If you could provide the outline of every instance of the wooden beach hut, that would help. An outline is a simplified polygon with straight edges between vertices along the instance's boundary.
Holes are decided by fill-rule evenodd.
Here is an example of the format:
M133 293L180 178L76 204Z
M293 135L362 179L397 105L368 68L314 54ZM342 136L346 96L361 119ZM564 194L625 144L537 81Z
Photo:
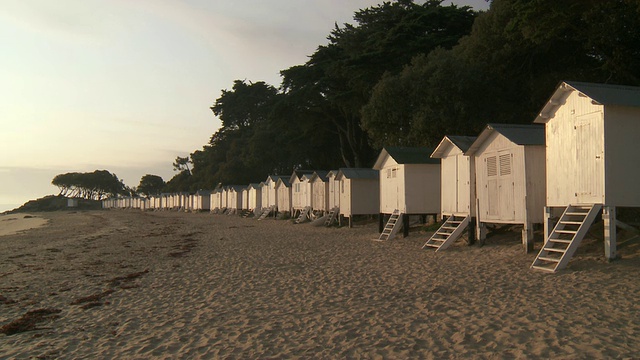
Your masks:
M477 223L476 228L476 235L482 242L486 237L486 224L518 224L523 226L522 241L526 252L533 251L533 224L542 224L545 188L545 142L544 127L536 125L496 124L488 124L464 154L474 157L477 195L476 206Z
M302 218L302 215L308 216L311 210L311 189L309 180L313 173L313 170L295 170L290 178L292 203L293 216L300 215Z
M328 194L329 202L329 209L340 208L340 181L335 179L339 171L340 170L330 170L327 175L329 187L329 196Z
M278 207L278 213L291 213L292 208L291 186L288 179L281 177L276 183L276 192Z
M78 199L76 198L67 198L67 207L69 208L73 208L78 207Z
M261 183L251 183L248 187L248 209L255 212L257 208L258 210L262 208L262 187Z
M380 205L380 179L378 170L367 168L340 168L335 176L336 190L339 196L339 211L340 215L348 219L349 227L352 226L353 217L356 215L374 215L379 213Z
M220 211L221 209L221 203L222 191L221 187L218 187L212 191L210 197L210 211L216 213Z
M408 236L409 215L422 215L425 219L427 214L436 217L440 210L440 159L432 159L430 155L434 149L419 147L384 147L372 168L379 171L380 185L380 209L379 226L380 236L378 240L390 240L399 229L403 228L404 236ZM384 224L384 216L388 214L388 222Z
M309 178L309 182L311 191L311 202L312 212L324 215L330 210L329 205L329 190L328 171L324 171L318 170L313 173Z
M195 201L194 210L197 211L210 211L211 209L210 204L211 206L211 197L212 191L208 190L198 190L195 195Z
M475 217L475 187L475 158L464 154L477 138L468 136L445 136L431 154L431 158L437 158L441 160L441 200L440 213L444 220L441 226L422 247L433 247L437 251L446 249L461 236L465 229L469 229L469 244L474 243Z
M640 154L640 87L610 85L567 81L560 84L540 112L534 122L545 125L546 131L546 176L545 243L531 268L554 272L566 266L597 215L601 212L604 223L604 256L609 260L616 259L616 207L640 207L640 191L638 185ZM562 213L554 228L550 223L551 215L554 210Z
M242 204L241 209L244 210L249 210L249 186L242 188Z
M261 183L263 184L261 193L262 197L262 208L268 208L277 209L277 204L276 185L277 181L282 176L270 175Z
M237 185L229 185L228 188L228 208L232 210L235 213L242 208L242 196L243 186Z

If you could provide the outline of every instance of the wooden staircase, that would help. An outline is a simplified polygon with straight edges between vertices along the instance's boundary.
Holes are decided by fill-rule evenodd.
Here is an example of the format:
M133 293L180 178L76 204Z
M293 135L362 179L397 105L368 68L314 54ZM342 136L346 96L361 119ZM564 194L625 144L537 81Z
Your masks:
M301 211L298 217L295 221L296 224L299 224L303 222L308 218L312 208L309 206L307 206Z
M382 241L391 240L402 226L402 221L400 221L401 217L401 213L396 208L391 215L384 228L377 241Z
M462 234L469 224L470 220L470 215L458 216L460 215L453 215L448 218L423 246L422 248L429 247L436 248L436 252L440 250L444 250L453 244Z
M567 207L549 236L547 241L543 246L530 268L550 272L555 272L562 269L567 265L601 209L602 204L595 204L591 205L571 205Z
M267 218L271 213L271 212L275 210L275 206L270 206L272 207L265 208L258 219L259 220L263 220Z
M333 222L337 219L337 216L339 212L339 208L337 207L335 207L331 209L328 215L328 217L324 224L326 227L331 226Z

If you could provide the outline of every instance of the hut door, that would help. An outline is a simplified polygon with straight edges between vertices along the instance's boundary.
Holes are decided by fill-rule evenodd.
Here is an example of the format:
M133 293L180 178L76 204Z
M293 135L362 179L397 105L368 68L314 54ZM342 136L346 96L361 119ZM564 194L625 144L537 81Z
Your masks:
M488 204L487 218L492 219L498 218L499 214L499 195L497 155L489 155L485 160L486 164L487 186L487 206Z
M512 220L515 218L514 207L514 185L512 173L512 154L508 151L499 151L501 152L491 154L486 158L487 192L487 203L488 207L487 216L488 219L504 220Z
M470 181L469 183L470 175L470 169L469 162L470 160L468 156L457 156L457 174L456 178L457 182L457 212L470 213Z
M507 151L503 151L498 153L499 175L499 194L500 198L499 202L500 210L500 220L515 220L514 192L514 184L512 166L512 160L513 156L511 152Z
M578 203L601 203L603 199L603 135L601 131L598 131L602 114L601 112L597 112L577 117L575 126L576 136L576 140L575 155L576 163L581 171L580 175L575 178L576 187L576 199Z

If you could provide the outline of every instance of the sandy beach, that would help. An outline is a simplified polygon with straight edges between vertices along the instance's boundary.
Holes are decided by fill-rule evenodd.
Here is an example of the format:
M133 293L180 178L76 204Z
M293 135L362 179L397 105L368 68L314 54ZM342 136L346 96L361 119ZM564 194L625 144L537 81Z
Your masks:
M429 233L413 232L410 237L383 243L371 241L377 234L377 224L349 228L327 228L274 220L259 221L222 215L111 210L105 211L38 213L48 224L11 235L0 236L0 327L6 330L20 319L37 318L30 331L0 336L0 358L76 359L85 358L147 359L206 358L484 358L488 359L537 358L640 358L640 306L636 298L640 292L640 246L636 240L620 247L621 261L605 263L600 239L587 238L568 268L557 274L545 274L528 269L536 254L523 254L518 231L488 238L484 246L466 246L461 242L440 253L420 249Z

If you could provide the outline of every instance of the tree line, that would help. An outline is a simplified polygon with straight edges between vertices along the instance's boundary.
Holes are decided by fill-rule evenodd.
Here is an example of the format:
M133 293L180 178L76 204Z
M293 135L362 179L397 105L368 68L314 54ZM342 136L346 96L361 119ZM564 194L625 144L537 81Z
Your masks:
M431 0L418 4L411 0L396 0L354 12L353 24L336 25L328 34L326 44L320 44L304 63L280 71L282 83L277 87L263 81L237 80L212 103L211 110L223 124L204 147L174 161L175 176L161 188L167 192L213 188L217 184L245 184L262 181L269 175L289 175L295 169L335 169L341 167L370 167L383 146L434 146L446 135L477 135L488 122L507 123L530 123L560 81L568 80L640 86L640 3L636 0L492 0L488 11L483 12Z

